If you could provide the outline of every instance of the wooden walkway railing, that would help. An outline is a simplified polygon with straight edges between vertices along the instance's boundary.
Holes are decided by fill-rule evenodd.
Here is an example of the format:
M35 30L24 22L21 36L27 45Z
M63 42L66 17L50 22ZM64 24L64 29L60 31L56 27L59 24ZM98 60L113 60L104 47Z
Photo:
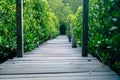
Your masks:
M45 43L38 48L30 52L27 52L22 58L18 58L10 59L2 64L0 66L0 80L120 80L120 77L107 66L106 66L101 63L95 58L90 55L87 56L89 57L81 57L81 48L71 48L71 44L69 42L67 38L67 36L58 36L57 38L50 40Z

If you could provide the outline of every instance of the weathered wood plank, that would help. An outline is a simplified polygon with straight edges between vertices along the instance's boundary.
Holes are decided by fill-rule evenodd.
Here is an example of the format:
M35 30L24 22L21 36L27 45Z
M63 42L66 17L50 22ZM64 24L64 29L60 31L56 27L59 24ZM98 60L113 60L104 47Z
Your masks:
M87 57L82 57L81 54L81 48L75 48L77 49L71 48L71 44L69 44L69 43L66 36L58 36L56 39L50 40L36 49L30 52L28 52L21 58L19 58L15 57L14 59L10 59L2 64L0 66L2 66L2 68L0 68L0 80L120 80L120 77L107 66L101 63L95 58L90 55ZM63 44L64 43L66 44Z
M15 79L16 78L17 79L18 78L19 79L19 78L26 78L26 79L31 79L31 78L39 78L40 79L40 78L46 78L47 80L49 78L57 77L60 78L63 77L64 78L64 77L68 77L71 78L71 77L83 77L83 78L87 76L89 79L90 77L102 77L103 76L105 78L106 77L106 78L108 77L111 78L111 77L114 77L116 80L118 80L119 77L114 77L116 74L113 74L113 73L106 73L106 72L92 72L92 73L62 73L62 74L29 74L29 75L17 75L17 76L16 75L3 75L0 77L0 79ZM77 80L80 79L79 78ZM111 76L111 77L108 76ZM54 79L53 80L54 80ZM104 79L103 80L104 80Z
M119 77L111 76L103 76L105 75L98 76L94 75L96 76L89 76L91 75L87 76L89 75L85 76L78 76L72 75L74 76L59 76L61 77L57 76L52 76L54 77L48 76L34 76L22 77L24 76L20 77L16 77L14 78L15 77L11 78L0 79L3 80L29 80L27 79L31 80L119 80ZM102 76L102 79L101 78Z

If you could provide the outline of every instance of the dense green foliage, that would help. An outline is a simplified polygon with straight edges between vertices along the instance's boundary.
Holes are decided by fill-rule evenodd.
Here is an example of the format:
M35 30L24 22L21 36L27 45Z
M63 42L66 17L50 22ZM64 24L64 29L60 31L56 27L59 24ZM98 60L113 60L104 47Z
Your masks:
M24 18L24 35L25 47L25 51L31 50L35 48L36 47L36 43L42 43L48 39L52 38L58 35L58 20L56 16L55 17L54 13L51 12L48 4L46 0L34 0L28 1L30 0L24 0L24 15L25 13Z
M116 68L117 71L120 72L120 41L119 43L120 39L120 14L119 16L120 12L120 1L118 0L90 0L90 4L89 19L89 30L90 28L89 33L89 52L95 56L99 57L101 60L103 62L109 65L113 68Z
M82 36L81 38L82 34L82 6L80 6L77 11L75 15L76 17L76 27L75 25L76 29L75 28L74 33L77 33L75 35L77 36L77 40L76 38L78 44L81 45L82 44L81 40L82 42Z
M83 0L63 0L63 2L65 5L69 5L73 13L76 13L78 9L79 6L82 6Z
M66 5L62 2L65 0L47 0L50 5L50 7L53 13L54 11L55 15L59 18L59 22L61 26L62 25L66 24L67 18L67 16L71 13L72 13L71 9L69 5L70 4Z
M110 0L112 1L106 0L90 0L89 15L89 38L88 47L89 53L90 53L94 56L95 56L102 62L108 65L113 69L118 72L119 75L120 73L120 41L119 43L120 39L120 14L120 1L118 0ZM77 36L77 40L80 44L81 46L81 41L82 23L82 8L78 8L78 12L77 10L76 14L71 15L71 14L69 15L68 20L70 20L72 31L73 29L72 33ZM74 29L75 27L75 31Z
M0 6L1 4L0 8L0 12L1 10L0 15L0 62L5 60L8 58L11 58L14 54L15 56L16 42L16 29L15 31L16 27L16 16L15 18L16 12L16 7L15 0L2 0L4 1L0 1Z
M64 29L68 28L67 27L68 21L67 19L69 14L76 13L77 10L80 5L82 5L82 0L47 0L49 3L52 10L52 12L54 12L57 17L58 17L60 25L60 29L62 27ZM63 31L62 29L61 31Z
M56 16L51 11L49 7L49 5L46 0L24 0L24 4L23 2L24 8L24 39L25 51L28 51L33 49L37 47L36 44L41 43L42 43L47 40L55 37L59 34L58 27L58 20ZM0 12L1 10L0 17L0 62L4 61L4 60L9 58L15 56L16 52L16 3L15 1L17 0L2 0L4 1L0 1Z
M76 14L69 14L68 18L68 22L70 22L70 26L71 30L70 28L72 35L76 36L76 41L80 46L82 42L81 43L82 37L81 38L82 34L82 6L79 6L77 11Z

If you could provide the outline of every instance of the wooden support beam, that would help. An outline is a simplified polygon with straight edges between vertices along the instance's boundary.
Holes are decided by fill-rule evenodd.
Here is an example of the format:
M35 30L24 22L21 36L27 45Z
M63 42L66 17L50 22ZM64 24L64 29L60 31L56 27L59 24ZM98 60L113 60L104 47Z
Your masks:
M71 31L70 26L70 22L68 22L68 27L67 31L69 42L71 42Z
M72 35L72 48L77 48L76 36L77 35Z
M16 0L16 15L17 19L16 17L17 23L16 21L17 29L17 57L22 57L24 52L24 48L23 39L23 0Z
M83 0L83 24L82 37L82 55L83 57L87 57L88 55L88 10L89 4L89 0Z

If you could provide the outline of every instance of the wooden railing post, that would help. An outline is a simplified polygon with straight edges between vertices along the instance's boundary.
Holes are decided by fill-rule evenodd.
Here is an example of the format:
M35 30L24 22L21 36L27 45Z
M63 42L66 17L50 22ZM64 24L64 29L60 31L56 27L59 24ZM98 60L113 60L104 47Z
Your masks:
M22 57L24 52L24 48L23 39L23 0L16 0L16 17L17 23L16 21L17 29L17 57Z
M68 27L67 31L69 42L71 42L71 31L70 26L70 22L68 22Z
M72 35L72 48L77 48L76 36L77 35Z
M88 10L89 4L89 0L83 0L83 24L82 37L82 55L83 57L87 57L88 55Z
M77 48L76 35L75 33L74 35L75 26L73 26L72 29L72 34L73 32L72 37L72 48Z

